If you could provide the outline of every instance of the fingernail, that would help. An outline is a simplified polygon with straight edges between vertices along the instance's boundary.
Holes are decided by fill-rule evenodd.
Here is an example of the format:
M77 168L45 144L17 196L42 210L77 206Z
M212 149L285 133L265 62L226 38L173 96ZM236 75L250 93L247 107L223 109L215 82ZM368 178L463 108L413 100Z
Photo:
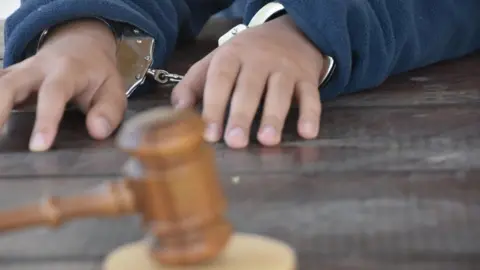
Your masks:
M276 133L276 129L273 126L267 125L261 128L260 136L264 137L268 137L273 138L271 137L276 137L277 131Z
M227 142L230 146L235 148L247 146L246 145L248 142L245 133L242 128L236 127L228 131L227 136Z
M109 135L111 130L111 127L108 121L103 117L96 117L94 120L94 129L98 136L103 137L105 137Z
M206 140L210 142L214 142L218 141L219 137L219 130L218 125L214 123L209 123L211 124L208 124L204 134L205 141Z
M244 133L242 129L238 127L231 129L228 133L228 137L235 137L239 138L240 137L244 137Z
M46 139L44 134L40 132L37 132L36 134L35 132L30 141L29 147L31 152L41 152L47 150L48 146L47 147Z
M304 134L309 137L313 137L317 135L317 131L315 125L311 122L307 121L302 123L301 127Z
M175 101L174 106L175 109L182 109L188 106L186 106L187 103L183 100L178 100L180 101Z

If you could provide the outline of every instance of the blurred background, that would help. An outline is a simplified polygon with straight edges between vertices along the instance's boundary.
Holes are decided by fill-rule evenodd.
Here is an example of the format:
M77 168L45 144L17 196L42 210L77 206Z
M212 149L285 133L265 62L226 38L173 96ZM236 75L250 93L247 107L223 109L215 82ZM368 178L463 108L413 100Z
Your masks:
M2 20L9 16L10 14L20 6L20 0L0 0L0 20Z

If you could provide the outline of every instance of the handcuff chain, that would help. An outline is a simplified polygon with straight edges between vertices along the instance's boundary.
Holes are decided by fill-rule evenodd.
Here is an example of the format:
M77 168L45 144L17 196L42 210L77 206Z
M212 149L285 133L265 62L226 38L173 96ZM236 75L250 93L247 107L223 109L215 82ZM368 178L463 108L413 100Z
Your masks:
M184 76L177 74L171 73L165 70L159 69L148 69L147 74L151 76L158 83L162 85L174 85L178 83L182 80Z

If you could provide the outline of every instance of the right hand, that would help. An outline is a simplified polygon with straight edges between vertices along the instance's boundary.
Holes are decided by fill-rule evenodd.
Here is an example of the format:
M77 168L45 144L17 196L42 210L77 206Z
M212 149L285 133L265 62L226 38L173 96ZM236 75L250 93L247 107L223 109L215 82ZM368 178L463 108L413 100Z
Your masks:
M96 139L103 139L108 137L118 126L122 120L127 102L122 79L116 66L116 46L115 39L108 27L101 22L92 20L84 20L66 24L57 28L50 33L46 41L36 55L0 71L0 127L5 124L14 106L24 101L33 94L37 95L36 117L29 147L31 151L44 151L50 148L57 134L59 125L67 103L72 100L86 115L86 124L89 134Z

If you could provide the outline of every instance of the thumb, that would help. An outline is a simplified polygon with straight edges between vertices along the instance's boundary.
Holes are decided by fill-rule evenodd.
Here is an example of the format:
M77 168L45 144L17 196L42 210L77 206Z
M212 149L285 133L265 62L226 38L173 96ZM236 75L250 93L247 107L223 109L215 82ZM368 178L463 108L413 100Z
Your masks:
M171 101L174 107L179 108L183 108L187 107L194 106L198 98L202 96L206 80L206 77L210 62L212 53L211 53L198 62L193 65L188 71L185 75L183 79L176 85L172 92Z
M117 128L123 119L127 104L127 99L124 88L119 76L111 76L96 92L91 101L91 106L87 114L86 124L90 135L96 139L105 139Z

